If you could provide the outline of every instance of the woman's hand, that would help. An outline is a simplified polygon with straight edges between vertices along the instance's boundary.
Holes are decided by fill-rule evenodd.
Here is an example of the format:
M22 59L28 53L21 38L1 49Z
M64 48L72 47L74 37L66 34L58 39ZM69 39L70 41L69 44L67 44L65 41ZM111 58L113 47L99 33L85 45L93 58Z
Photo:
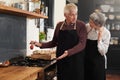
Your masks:
M102 38L102 34L104 29L102 26L99 30L98 35L98 40L99 42Z

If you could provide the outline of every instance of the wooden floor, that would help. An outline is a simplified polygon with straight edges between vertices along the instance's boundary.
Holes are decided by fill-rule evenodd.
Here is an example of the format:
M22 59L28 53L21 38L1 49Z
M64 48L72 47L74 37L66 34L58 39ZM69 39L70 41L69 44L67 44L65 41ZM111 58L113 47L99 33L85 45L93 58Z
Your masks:
M106 80L120 80L120 74L107 74L106 76ZM57 80L57 77L56 77L52 80Z
M106 76L106 80L120 80L120 74L107 74Z

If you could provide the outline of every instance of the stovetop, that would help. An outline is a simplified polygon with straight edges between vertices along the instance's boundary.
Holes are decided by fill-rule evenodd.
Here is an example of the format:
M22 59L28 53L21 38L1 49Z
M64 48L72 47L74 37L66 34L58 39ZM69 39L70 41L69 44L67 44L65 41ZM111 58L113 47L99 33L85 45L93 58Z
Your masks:
M36 67L47 67L55 63L57 61L53 59L54 60L49 60L37 59L33 59L29 57L24 57L26 58L15 58L10 60L11 64L11 65L16 66L23 66Z

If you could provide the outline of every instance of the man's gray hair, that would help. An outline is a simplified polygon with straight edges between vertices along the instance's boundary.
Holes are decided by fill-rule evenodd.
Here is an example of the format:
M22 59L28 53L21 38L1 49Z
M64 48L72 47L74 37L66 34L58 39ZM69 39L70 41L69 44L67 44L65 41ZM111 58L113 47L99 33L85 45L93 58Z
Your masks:
M77 13L78 9L78 7L73 3L68 3L70 4L66 4L66 6L64 8L64 13L68 13L72 10L74 9Z
M107 18L105 15L106 14L104 14L99 11L95 11L97 12L93 12L90 16L90 19L93 20L94 23L101 26L104 26L105 23Z

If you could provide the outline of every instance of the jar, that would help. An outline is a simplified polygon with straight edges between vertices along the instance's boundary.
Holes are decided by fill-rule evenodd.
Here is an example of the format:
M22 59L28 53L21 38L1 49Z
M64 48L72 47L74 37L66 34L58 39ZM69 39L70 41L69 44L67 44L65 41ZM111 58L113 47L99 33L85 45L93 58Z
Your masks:
M113 43L114 45L118 45L118 42L119 38L118 37L114 37L113 39Z
M112 24L111 29L111 30L115 30L115 28L114 24Z
M120 30L120 25L118 24L115 26L116 30Z

